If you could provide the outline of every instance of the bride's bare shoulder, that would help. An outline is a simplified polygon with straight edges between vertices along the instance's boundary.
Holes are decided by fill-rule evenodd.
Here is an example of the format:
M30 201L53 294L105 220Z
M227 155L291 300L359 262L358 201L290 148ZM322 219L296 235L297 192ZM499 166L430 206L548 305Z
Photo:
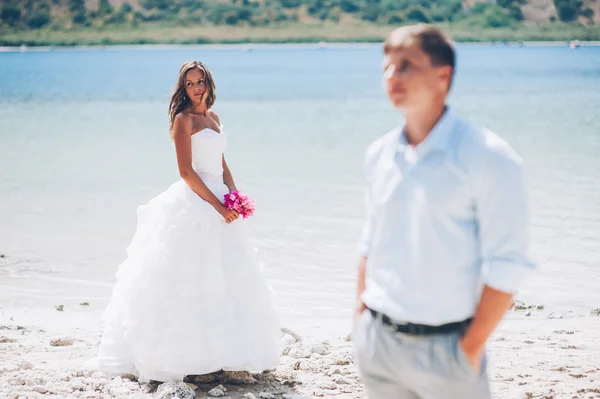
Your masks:
M220 125L220 121L218 115L214 110L210 109L207 112L207 116L209 116L213 119Z
M173 135L186 134L191 134L193 122L192 118L190 114L186 112L181 112L175 116L173 123Z

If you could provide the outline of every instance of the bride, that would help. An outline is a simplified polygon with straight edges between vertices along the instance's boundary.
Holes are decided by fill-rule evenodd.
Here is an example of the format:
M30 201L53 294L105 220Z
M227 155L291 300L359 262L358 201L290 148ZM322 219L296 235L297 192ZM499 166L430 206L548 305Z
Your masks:
M217 115L211 108L215 101L215 85L209 69L201 62L194 61L183 64L169 107L170 125L181 179L145 205L138 208L138 226L132 241L127 250L127 259L119 266L111 300L104 314L105 327L98 352L99 369L110 375L133 373L142 381L180 381L187 375L199 375L221 370L263 371L278 366L281 349L279 321L272 305L270 291L261 274L255 254L247 240L243 221L235 211L227 209L222 203L224 195L237 189L223 154L227 144L227 137Z

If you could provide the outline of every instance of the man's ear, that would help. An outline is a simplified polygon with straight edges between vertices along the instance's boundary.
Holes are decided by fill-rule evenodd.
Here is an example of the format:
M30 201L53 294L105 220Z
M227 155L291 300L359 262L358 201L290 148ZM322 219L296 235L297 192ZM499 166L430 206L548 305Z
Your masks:
M453 69L450 65L445 65L443 66L438 67L438 77L443 84L445 85L447 90L448 90L449 92L453 77Z

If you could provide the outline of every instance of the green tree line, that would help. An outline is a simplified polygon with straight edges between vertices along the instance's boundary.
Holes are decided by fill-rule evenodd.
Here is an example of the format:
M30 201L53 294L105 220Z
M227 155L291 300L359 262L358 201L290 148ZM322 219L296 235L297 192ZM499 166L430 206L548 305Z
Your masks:
M125 1L118 7L113 6L109 0L99 0L97 8L90 9L84 0L0 0L0 25L14 29L37 29L48 27L57 29L81 26L104 26L114 24L127 24L134 27L145 22L160 21L204 23L222 25L238 25L261 26L288 21L314 22L327 21L338 23L346 16L359 20L393 25L420 22L455 22L464 21L469 24L491 28L512 26L524 20L522 7L528 0L497 0L493 2L477 3L473 8L466 8L460 0L219 0L140 0L129 2ZM593 10L584 7L582 0L553 0L560 20L566 22L576 21L582 16L592 22Z

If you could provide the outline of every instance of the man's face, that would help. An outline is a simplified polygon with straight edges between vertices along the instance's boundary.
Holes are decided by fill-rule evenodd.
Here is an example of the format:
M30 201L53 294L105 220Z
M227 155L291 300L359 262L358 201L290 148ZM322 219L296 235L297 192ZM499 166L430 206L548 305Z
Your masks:
M448 66L432 66L430 57L420 47L418 43L414 43L405 47L393 50L383 57L383 84L392 103L396 108L406 109L426 107L438 98L446 96L452 74L452 68Z

